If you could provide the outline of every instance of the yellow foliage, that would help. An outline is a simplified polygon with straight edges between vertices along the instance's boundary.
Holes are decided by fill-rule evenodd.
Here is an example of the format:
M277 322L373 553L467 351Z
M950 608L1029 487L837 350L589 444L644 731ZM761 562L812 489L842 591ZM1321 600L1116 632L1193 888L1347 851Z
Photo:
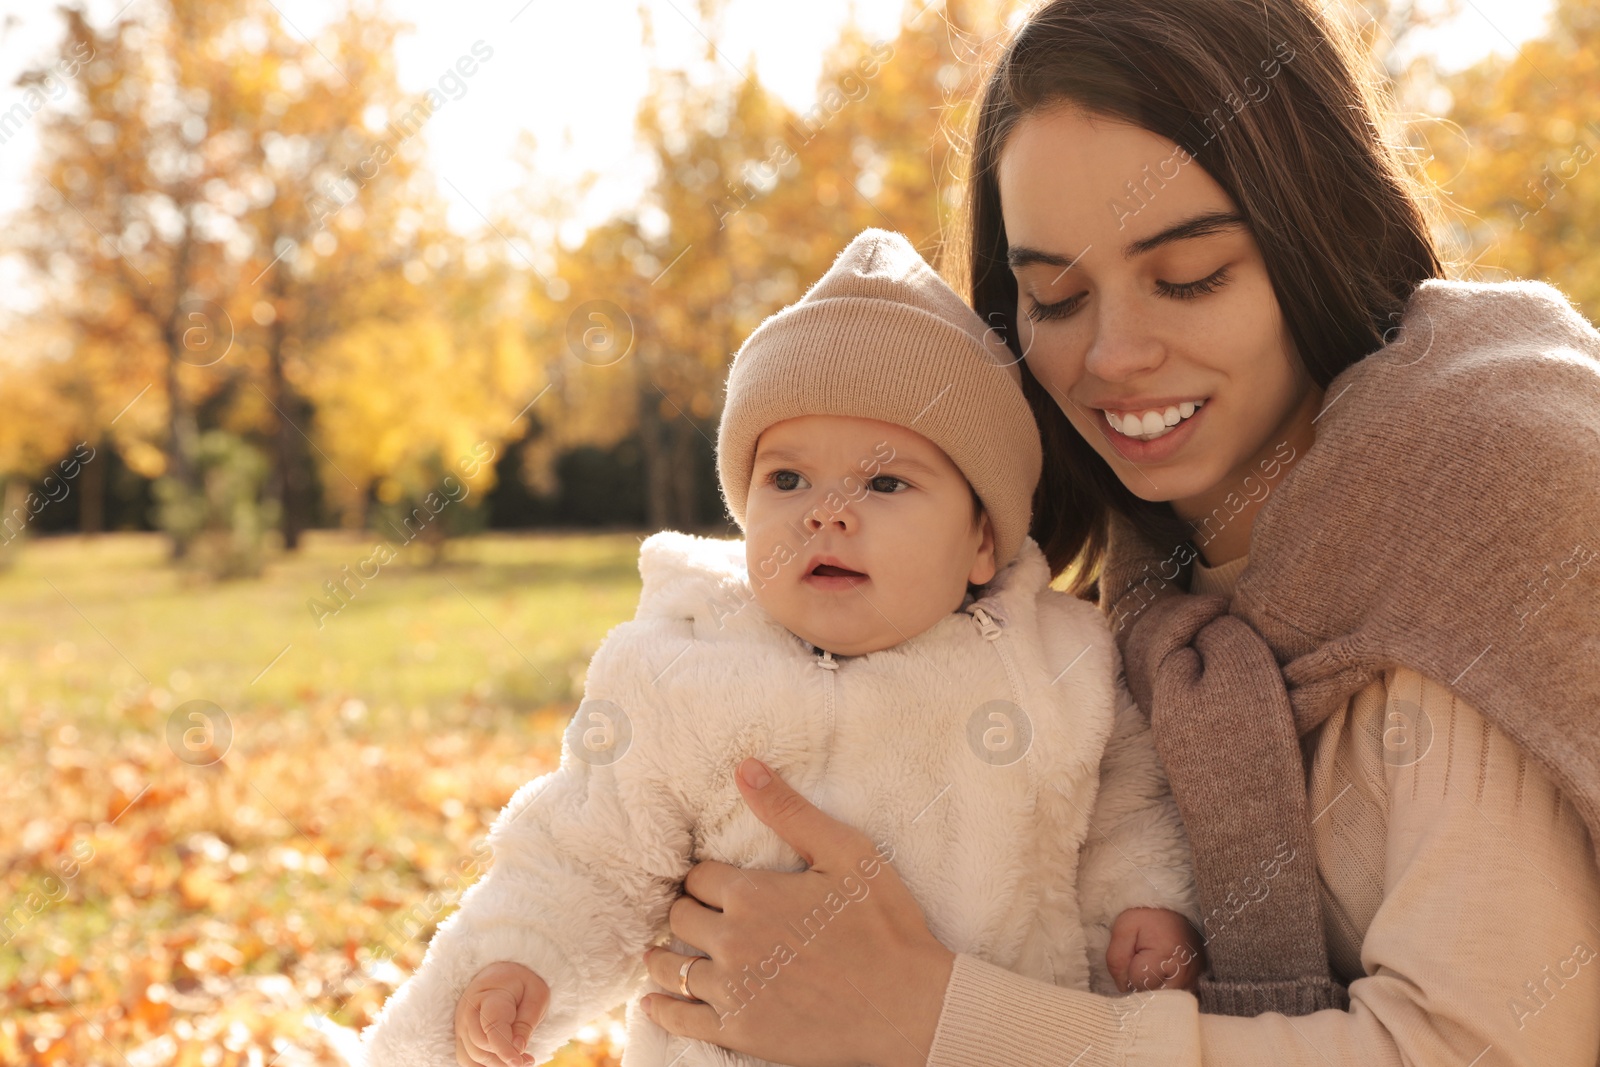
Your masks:
M1600 1L1559 0L1548 35L1523 44L1515 58L1490 60L1445 81L1453 99L1448 117L1459 126L1459 135L1438 137L1429 171L1445 190L1443 203L1451 221L1447 236L1461 262L1460 273L1484 277L1529 277L1550 281L1587 309L1600 309L1600 270L1591 247L1600 231L1600 69Z

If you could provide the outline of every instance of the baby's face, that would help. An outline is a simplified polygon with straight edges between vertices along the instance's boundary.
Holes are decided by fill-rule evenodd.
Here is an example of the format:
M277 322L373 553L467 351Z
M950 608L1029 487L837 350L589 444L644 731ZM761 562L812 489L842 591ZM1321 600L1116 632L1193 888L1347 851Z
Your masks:
M995 575L993 536L987 514L975 522L971 489L961 472L940 448L913 430L875 419L806 414L771 425L758 438L746 513L747 566L756 599L785 627L810 643L840 655L858 655L891 647L919 634L959 608L969 582L982 585Z

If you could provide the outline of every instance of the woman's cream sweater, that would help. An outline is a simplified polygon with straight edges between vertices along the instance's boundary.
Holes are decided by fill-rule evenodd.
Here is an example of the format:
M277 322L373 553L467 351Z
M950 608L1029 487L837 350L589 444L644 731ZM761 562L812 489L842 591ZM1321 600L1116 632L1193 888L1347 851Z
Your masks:
M1201 1015L1190 992L1168 991L1111 998L1031 981L965 954L957 956L928 1061L929 1067L980 1065L1306 1067L1453 1065L1457 1067L1590 1067L1600 1062L1600 878L1583 821L1535 764L1493 724L1437 682L1404 667L1388 670L1306 738L1313 841L1330 959L1338 978L1349 983L1351 1007L1296 1017ZM1194 563L1191 592L1229 595L1246 559L1212 568ZM1240 894L1237 910L1212 922L1248 921L1251 897Z

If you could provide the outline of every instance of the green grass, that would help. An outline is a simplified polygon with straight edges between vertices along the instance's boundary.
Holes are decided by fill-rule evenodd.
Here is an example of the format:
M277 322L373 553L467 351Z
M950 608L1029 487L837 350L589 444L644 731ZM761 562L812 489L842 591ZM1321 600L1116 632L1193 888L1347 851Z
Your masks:
M400 555L354 591L343 607L326 593L324 582L341 581L372 553L377 537L320 532L309 535L298 555L277 557L260 579L213 583L199 582L166 565L164 540L156 534L50 539L4 549L18 555L0 576L0 697L8 714L42 704L58 707L80 725L115 717L149 687L156 707L204 698L226 709L302 705L346 696L371 708L420 709L434 715L478 704L525 710L576 701L586 662L610 626L631 617L639 590L637 534L486 536L449 543L438 566L428 566L421 555ZM311 601L339 610L317 619Z

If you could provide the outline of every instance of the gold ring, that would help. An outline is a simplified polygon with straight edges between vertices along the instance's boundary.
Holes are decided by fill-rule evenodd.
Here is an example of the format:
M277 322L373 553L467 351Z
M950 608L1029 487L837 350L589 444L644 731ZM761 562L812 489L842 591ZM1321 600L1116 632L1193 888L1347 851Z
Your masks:
M695 962L704 957L698 956L691 956L680 966L679 975L679 985L680 991L684 997L692 1000L696 999L690 991L687 982L690 969Z

